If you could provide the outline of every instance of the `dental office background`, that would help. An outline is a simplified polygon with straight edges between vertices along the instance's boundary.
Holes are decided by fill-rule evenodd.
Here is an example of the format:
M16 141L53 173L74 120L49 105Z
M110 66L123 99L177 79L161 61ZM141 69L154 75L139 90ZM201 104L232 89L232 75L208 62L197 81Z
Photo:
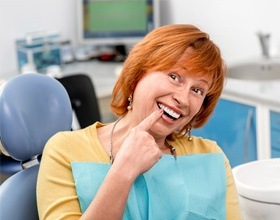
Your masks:
M220 46L224 58L229 65L240 60L257 59L261 58L261 48L257 33L262 32L266 34L270 34L270 52L273 58L280 59L280 0L203 0L199 1L191 0L160 0L161 25L175 23L189 23L194 24L210 34L211 38ZM26 33L41 30L53 30L58 32L61 39L69 40L73 48L80 46L77 37L77 15L76 0L0 0L0 79L8 79L19 73L17 60L15 40L19 38L24 37Z

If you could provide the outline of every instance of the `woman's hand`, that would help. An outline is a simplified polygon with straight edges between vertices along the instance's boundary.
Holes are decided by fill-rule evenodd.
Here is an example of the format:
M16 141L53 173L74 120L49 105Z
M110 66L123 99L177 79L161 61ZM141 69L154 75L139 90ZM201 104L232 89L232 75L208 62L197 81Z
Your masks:
M136 127L132 128L128 136L123 142L122 145L117 154L114 161L114 166L121 166L124 172L130 172L130 174L134 176L134 178L150 169L162 156L162 152L159 148L153 136L148 133L149 130L154 124L162 115L162 110L157 110L150 115L146 118L138 125Z
M151 168L159 159L161 157L162 153L154 139L148 132L153 125L162 115L162 109L154 112L140 123L140 124L133 128L123 142L116 156L113 164L92 202L84 214L81 219L122 219L130 189L134 181L138 176Z

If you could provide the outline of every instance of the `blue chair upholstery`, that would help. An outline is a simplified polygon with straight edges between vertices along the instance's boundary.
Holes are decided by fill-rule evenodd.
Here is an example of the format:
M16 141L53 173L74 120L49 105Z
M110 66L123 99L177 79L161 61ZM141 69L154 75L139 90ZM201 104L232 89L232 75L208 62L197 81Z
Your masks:
M18 172L22 169L19 161L15 160L12 158L1 153L0 156L0 168L1 182L1 184L3 180L2 177L5 176L10 176Z
M0 94L0 129L1 151L5 154L20 162L22 166L22 170L8 178L0 187L0 219L7 220L15 220L24 219L29 220L38 219L36 199L36 186L37 176L41 154L46 143L51 136L60 131L71 130L72 118L72 110L69 97L64 87L56 80L48 76L40 74L23 74L12 78L1 87Z

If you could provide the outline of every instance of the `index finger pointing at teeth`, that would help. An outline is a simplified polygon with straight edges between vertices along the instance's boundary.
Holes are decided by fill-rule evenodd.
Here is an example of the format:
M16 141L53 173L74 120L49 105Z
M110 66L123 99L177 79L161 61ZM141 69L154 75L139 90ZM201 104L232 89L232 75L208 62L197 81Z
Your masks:
M141 130L148 131L152 126L162 115L163 111L160 109L156 111L155 111L152 113L140 123L137 127L141 129Z

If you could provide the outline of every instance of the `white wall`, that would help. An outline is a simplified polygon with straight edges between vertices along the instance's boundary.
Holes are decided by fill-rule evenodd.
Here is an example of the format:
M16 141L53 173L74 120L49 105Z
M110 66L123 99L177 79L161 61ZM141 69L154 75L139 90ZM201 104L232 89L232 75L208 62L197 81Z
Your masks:
M259 30L271 34L271 52L274 54L279 54L280 50L280 0L202 0L198 1L194 0L163 0L164 8L170 7L169 11L164 13L168 13L167 20L163 20L166 15L162 14L162 20L166 23L191 23L196 25L205 31L209 33L212 38L221 48L224 58L228 63L237 62L243 59L248 59L261 56L261 49L259 41L256 34Z
M19 37L24 37L26 33L41 30L58 30L62 38L74 41L76 40L76 36L75 32L76 28L76 8L75 4L76 0L0 0L0 78L7 78L17 74L18 70L17 65L17 60L15 44L15 40Z
M271 46L274 53L279 53L280 49L280 0L210 0L160 0L161 4L161 14L162 24L177 23L191 23L196 25L210 34L211 38L220 46L224 57L228 63L261 55L260 45L255 33L258 31L263 31L271 33ZM17 60L15 46L14 42L17 37L22 36L27 32L44 29L53 30L58 30L63 39L70 39L75 45L77 40L76 33L76 0L0 0L0 78L9 78L17 73Z

